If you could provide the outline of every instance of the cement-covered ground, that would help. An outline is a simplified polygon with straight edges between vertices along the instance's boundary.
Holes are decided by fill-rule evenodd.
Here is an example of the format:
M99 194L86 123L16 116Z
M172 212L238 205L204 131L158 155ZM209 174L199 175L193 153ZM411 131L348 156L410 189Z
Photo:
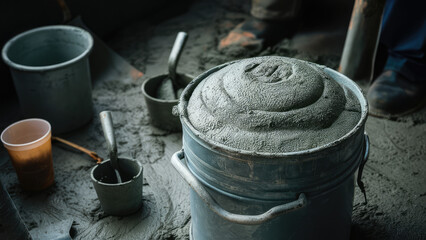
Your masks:
M134 157L144 165L144 209L128 217L114 217L103 214L88 175L95 162L87 156L56 143L53 148L55 175L55 185L48 190L38 193L22 192L4 147L0 149L1 178L29 229L39 228L69 218L73 219L72 235L76 239L188 239L190 221L188 187L169 163L171 155L182 147L181 133L170 134L149 126L149 117L140 88L142 81L124 81L120 79L94 83L93 94L95 109L93 121L80 130L61 136L99 153L103 157L108 156L97 114L104 109L113 111L120 155ZM355 194L353 216L352 239L426 239L426 108L418 112L392 121L369 116L366 126L371 142L370 158L365 168L363 177L369 202L364 205L364 198L357 187ZM177 32L186 31L189 37L178 67L178 71L196 75L219 64L238 58L247 57L242 55L230 57L216 51L217 43L229 30L247 16L247 5L238 5L237 1L207 1L197 1L185 12L164 21L144 21L136 22L118 31L108 42L112 48L145 74L144 79L167 72L167 59ZM273 47L254 55L278 55L298 58L337 68L343 44L348 18L327 24L328 28L316 29L308 25L302 26L300 32L291 40L285 39ZM3 115L11 109L2 109L2 126L15 118ZM359 82L363 89L367 89L367 83Z

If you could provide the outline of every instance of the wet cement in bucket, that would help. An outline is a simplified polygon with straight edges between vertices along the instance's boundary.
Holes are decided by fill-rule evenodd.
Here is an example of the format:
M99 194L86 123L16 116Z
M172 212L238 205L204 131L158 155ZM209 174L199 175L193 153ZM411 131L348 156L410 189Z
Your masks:
M353 93L333 80L316 65L303 61L282 57L258 57L243 60L228 66L210 75L199 84L194 91L189 101L187 110L189 119L192 125L209 139L234 148L260 152L290 152L314 148L335 141L350 131L360 119L360 105Z
M158 88L156 92L156 98L164 100L177 100L180 96L183 90L183 88L178 88L175 92L173 85L172 79L170 77L166 77L162 82Z

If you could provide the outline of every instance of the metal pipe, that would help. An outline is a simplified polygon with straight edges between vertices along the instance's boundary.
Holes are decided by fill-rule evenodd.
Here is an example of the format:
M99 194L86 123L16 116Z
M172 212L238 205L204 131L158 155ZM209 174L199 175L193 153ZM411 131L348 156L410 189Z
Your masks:
M385 1L386 0L356 0L354 6L349 26L339 67L339 72L340 72L353 80L371 80L373 72L373 66L379 37L381 22Z

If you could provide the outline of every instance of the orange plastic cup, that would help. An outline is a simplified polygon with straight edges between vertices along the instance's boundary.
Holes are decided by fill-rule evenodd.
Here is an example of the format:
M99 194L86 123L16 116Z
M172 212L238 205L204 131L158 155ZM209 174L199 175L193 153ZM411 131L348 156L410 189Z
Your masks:
M8 151L10 157L17 174L20 183L23 189L28 190L35 191L44 189L53 184L54 180L51 140L51 126L46 120L33 118L35 119L28 119L16 122L5 129L1 135L1 140Z

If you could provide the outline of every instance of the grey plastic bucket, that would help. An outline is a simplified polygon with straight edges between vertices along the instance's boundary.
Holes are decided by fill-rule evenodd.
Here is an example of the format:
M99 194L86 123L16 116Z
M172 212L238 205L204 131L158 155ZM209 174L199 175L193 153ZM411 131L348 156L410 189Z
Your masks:
M117 159L120 169L121 176L124 182L118 184L114 181L116 177L114 170L111 165L110 160L104 161L93 168L91 172L91 176L92 182L97 194L98 198L105 213L117 216L124 216L135 212L141 208L143 204L142 191L143 193L143 168L139 162L132 159L121 157Z
M187 87L180 98L179 109L183 132L183 150L174 154L171 161L174 166L191 187L190 195L191 205L192 229L190 235L194 240L216 239L349 239L350 234L354 189L355 171L368 159L368 137L363 133L368 110L367 103L359 87L352 81L343 75L331 69L322 67L326 73L338 83L347 87L359 100L361 107L361 118L355 127L342 137L326 145L298 152L274 153L259 153L235 149L210 140L192 126L187 117L186 106L191 95L196 86L209 75L232 63L228 63L213 68L194 79Z
M93 46L93 40L89 32L77 27L57 25L36 28L18 35L7 42L3 48L2 53L3 60L10 68L22 113L27 117L36 117L48 120L52 124L53 133L60 133L73 130L88 122L92 117L92 107L91 80L88 60L88 56Z

